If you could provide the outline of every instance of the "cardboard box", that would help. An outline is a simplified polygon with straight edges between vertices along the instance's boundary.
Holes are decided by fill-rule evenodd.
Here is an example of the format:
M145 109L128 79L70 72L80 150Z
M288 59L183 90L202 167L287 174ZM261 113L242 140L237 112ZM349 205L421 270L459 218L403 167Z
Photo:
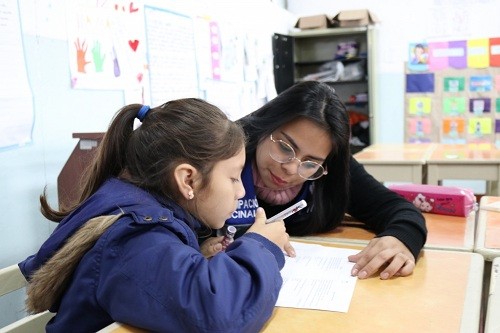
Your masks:
M323 15L318 15L302 17L299 18L295 26L296 28L303 29L319 29L332 27L332 22L330 18L325 14L321 14Z
M333 25L337 27L354 27L371 25L379 22L378 18L371 12L365 8L360 10L352 10L340 11L333 19Z

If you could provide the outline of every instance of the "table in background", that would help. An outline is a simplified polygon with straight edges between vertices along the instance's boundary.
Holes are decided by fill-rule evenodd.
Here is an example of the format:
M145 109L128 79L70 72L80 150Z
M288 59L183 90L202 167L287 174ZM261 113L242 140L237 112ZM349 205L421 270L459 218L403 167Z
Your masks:
M474 236L476 221L475 212L471 212L467 217L461 217L435 214L423 213L428 231L427 241L425 245L426 249L439 249L465 251L472 252L474 249ZM375 233L364 228L364 224L357 222L344 222L341 226L330 232L318 234L312 236L292 237L292 239L301 239L352 244L367 244L375 235Z
M426 184L426 170L425 165L428 157L434 148L435 144L374 144L355 154L354 157L358 162L364 166L368 173L381 182L408 182L418 184Z
M357 281L353 296L347 313L292 308L276 307L272 316L263 329L264 333L299 332L387 332L403 331L407 333L434 333L478 332L479 326L482 279L484 260L480 254L469 252L434 250L425 249L422 253L413 274L407 277L401 277L383 281L378 276ZM102 332L124 333L129 332L143 332L126 325L113 324L111 328ZM356 248L360 246L342 244L322 243L323 245Z
M491 273L489 288L488 304L487 309L485 325L484 330L485 333L495 333L500 332L500 270L500 257L496 257L492 262Z
M483 207L496 202L500 203L500 197L487 196L483 196L480 201L477 225L475 246L474 251L483 255L486 260L490 261L494 258L500 256L500 211L493 211L487 210Z
M500 194L500 188L499 184L500 178L500 150L497 150L494 146L489 144L481 145L474 145L468 144L458 145L436 144L426 161L427 167L427 184L437 185L444 179L471 180L483 180L488 182L488 189L487 193L498 195Z

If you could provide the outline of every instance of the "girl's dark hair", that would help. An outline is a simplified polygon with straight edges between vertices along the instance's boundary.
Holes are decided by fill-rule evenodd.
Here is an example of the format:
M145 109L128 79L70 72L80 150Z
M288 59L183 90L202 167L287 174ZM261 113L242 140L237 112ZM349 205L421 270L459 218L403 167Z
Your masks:
M313 121L329 132L333 147L325 162L328 174L314 181L312 199L308 205L313 207L311 214L305 214L304 219L287 224L287 232L292 235L304 235L331 230L341 222L344 216L347 206L349 194L349 169L350 151L349 147L350 131L349 118L346 109L332 87L327 84L314 81L305 81L297 84L289 88L259 109L237 121L244 129L248 139L247 148L247 158L254 159L256 148L260 141L268 138L271 133L281 126L299 117L303 117Z
M188 163L195 167L202 175L202 187L205 188L210 182L211 171L217 162L233 157L244 147L245 141L244 133L240 126L233 122L218 108L200 99L188 98L168 102L161 106L150 109L139 128L133 129L134 121L142 105L132 104L124 107L117 112L96 152L96 156L83 177L80 199L71 207L60 207L60 211L52 209L48 203L45 191L40 197L42 214L50 220L59 222L98 189L110 177L125 176L128 181L154 194L175 200L180 195L176 189L172 172L179 163Z

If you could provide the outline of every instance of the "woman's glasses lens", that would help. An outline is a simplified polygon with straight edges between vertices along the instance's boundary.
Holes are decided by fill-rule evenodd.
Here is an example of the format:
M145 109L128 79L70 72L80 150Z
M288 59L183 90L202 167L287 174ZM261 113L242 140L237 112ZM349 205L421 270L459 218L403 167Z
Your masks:
M293 148L287 143L281 140L276 140L271 136L271 143L269 151L269 155L277 162L282 163L286 163L290 162L296 158L295 152ZM313 180L318 178L325 174L325 170L321 164L311 161L305 161L303 162L299 160L299 164L298 171L299 176L308 180Z

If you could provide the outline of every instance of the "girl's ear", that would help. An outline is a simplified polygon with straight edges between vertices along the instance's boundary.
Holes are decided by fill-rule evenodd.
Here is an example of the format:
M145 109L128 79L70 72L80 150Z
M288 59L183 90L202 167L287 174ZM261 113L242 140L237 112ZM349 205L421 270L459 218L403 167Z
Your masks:
M186 163L182 163L177 166L174 170L174 176L179 192L186 200L190 200L194 198L194 186L195 178L198 172L196 168L191 165Z

